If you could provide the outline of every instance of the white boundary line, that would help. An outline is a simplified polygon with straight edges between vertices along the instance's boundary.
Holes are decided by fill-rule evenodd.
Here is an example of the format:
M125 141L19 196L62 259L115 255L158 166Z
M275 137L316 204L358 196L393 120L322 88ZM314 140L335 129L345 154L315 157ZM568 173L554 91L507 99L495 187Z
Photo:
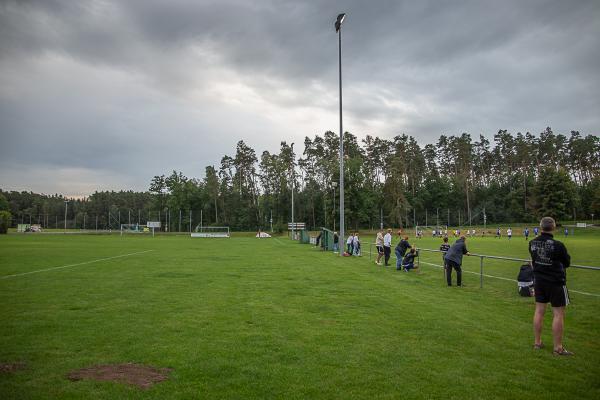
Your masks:
M141 254L153 251L155 250L146 250L122 255L115 256L94 260L73 264L66 265L62 266L49 268L38 270L22 273L2 276L1 275L0 279L6 279L16 277L43 272L61 269L78 266L104 261L120 258Z
M482 275L486 277L503 280L513 282L517 282L517 280L501 277L485 274ZM597 294L585 292L569 289L570 292L574 292L580 294L597 297L600 297L600 294ZM423 261L419 262L427 265L434 266L439 268L443 268L443 266ZM468 271L463 269L462 271L466 273L469 273L480 276L480 273L471 271Z

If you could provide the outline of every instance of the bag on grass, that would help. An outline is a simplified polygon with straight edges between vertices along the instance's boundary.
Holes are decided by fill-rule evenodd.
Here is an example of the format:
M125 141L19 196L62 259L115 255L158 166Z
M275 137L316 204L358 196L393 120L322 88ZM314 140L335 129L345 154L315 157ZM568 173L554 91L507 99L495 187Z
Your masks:
M528 264L525 264L520 267L520 271L517 278L518 287L518 291L521 296L525 297L529 297L533 296L533 291L534 279L533 270L532 266Z

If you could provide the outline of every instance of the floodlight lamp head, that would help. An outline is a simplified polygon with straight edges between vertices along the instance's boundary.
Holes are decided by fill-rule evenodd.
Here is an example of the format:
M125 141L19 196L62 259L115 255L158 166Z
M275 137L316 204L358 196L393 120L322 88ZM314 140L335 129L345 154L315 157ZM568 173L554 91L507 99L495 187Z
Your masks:
M341 26L346 16L346 14L344 13L340 13L342 14L339 14L335 23L336 32L338 32L341 28Z

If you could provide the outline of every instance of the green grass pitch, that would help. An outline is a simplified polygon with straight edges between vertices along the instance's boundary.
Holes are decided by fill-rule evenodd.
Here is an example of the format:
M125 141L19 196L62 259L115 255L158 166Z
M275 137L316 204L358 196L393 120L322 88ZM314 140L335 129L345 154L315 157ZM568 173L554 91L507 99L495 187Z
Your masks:
M484 287L479 289L479 275L464 273L465 288L446 287L439 267L440 255L422 253L420 272L403 273L377 266L368 257L369 236L363 235L363 257L343 258L282 238L260 239L239 236L228 239L194 239L184 236L9 235L0 236L0 363L24 362L25 370L0 374L0 399L204 399L395 399L399 398L490 399L498 398L599 399L600 387L600 271L568 270L568 280L573 304L567 308L565 346L576 353L572 358L553 357L550 346L541 351L532 351L532 299L517 297L516 283L498 278L515 279L520 263L486 261ZM174 369L168 380L145 390L113 382L69 381L66 377L70 371L92 365L131 362ZM467 240L470 252L526 257L526 241L520 237L496 239L490 237ZM588 233L564 239L575 263L600 266L600 235ZM438 248L440 239L426 238L412 241L422 248ZM466 258L464 270L479 272L479 259ZM550 320L548 313L542 338L551 345Z

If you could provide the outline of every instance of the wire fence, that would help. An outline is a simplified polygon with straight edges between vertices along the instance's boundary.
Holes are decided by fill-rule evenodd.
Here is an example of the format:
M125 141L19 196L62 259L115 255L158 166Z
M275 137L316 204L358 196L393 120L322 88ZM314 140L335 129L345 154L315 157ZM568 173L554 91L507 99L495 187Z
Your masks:
M529 259L525 259L521 258L487 255L474 253L470 253L470 257L479 258L479 266L480 288L483 288L484 280L484 260L488 259L510 261L515 261L525 263L532 261ZM417 255L417 266L420 267L421 260L420 259L420 251L435 253L440 253L445 254L446 252L441 250L421 248L418 248ZM594 266L590 266L574 264L569 265L571 268L600 271L600 267ZM373 258L372 257L374 243L370 243L369 252L369 259ZM394 254L390 257L396 258Z

